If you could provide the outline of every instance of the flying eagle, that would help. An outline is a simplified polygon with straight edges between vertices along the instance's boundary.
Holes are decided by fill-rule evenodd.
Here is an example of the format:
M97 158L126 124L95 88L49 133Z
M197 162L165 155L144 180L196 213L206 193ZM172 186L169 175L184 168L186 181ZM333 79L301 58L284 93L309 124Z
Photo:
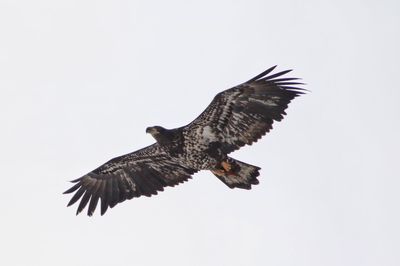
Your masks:
M201 170L209 170L218 178L230 188L251 189L251 186L259 183L258 179L260 167L254 166L229 157L228 154L247 144L251 145L272 129L273 122L282 120L289 103L296 97L304 93L304 89L295 86L304 84L297 82L298 78L282 78L289 70L273 74L274 66L244 83L234 87L218 93L207 108L193 121L185 126L173 129L166 129L160 126L147 127L146 133L150 133L155 139L156 143L131 153L114 158L87 174L73 181L75 185L63 193L75 193L69 202L68 207L80 200L77 211L77 215L89 204L87 213L90 217L94 212L100 199L101 203L101 216L107 211L108 207L112 208L117 204L135 197L156 195L158 191L163 191L165 186L173 186L186 181L195 173Z

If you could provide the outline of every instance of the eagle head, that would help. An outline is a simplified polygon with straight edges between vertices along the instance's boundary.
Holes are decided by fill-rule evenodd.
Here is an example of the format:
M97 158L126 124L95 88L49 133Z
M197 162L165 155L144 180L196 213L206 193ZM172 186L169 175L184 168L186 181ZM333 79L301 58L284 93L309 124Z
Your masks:
M164 128L160 126L155 126L151 127L147 127L146 129L146 133L150 133L158 142L164 138L166 133L167 133L167 129Z

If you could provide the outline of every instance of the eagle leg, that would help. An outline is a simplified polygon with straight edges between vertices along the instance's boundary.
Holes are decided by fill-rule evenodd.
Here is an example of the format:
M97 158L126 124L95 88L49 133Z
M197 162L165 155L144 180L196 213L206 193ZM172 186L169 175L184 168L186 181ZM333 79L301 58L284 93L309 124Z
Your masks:
M222 168L228 173L231 172L231 171L233 167L234 166L227 161L222 161L221 164Z
M214 169L216 170L211 170L211 172L215 175L220 177L225 175L225 173L226 175L225 170L221 169Z
M220 163L220 167L219 167L216 169L212 170L213 173L218 176L227 176L227 175L231 176L235 176L236 174L235 172L236 168L233 161L231 163L229 159L227 161L223 161Z
M233 172L229 172L224 169L214 169L216 170L211 170L212 173L217 176L222 177L230 176L233 177L237 175Z

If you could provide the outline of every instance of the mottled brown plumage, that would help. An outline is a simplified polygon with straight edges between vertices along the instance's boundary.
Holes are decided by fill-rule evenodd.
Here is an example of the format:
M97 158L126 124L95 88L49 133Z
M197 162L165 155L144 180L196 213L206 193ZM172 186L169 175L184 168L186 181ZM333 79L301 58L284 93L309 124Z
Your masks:
M78 215L89 203L88 212L89 217L93 214L99 201L102 215L110 208L121 202L134 197L155 195L167 186L173 186L188 180L196 172L202 170L209 170L230 188L239 188L250 189L252 185L259 184L258 177L260 168L231 158L228 154L247 144L251 145L272 129L273 121L282 121L286 109L291 100L304 93L302 89L294 86L303 85L294 78L278 78L291 71L284 71L268 76L276 67L272 67L246 82L230 89L218 93L208 107L192 122L185 126L171 130L158 126L146 128L146 132L152 134L157 142L138 151L112 159L93 171L73 181L75 185L64 193L76 192L68 204L68 207L80 200L77 211Z

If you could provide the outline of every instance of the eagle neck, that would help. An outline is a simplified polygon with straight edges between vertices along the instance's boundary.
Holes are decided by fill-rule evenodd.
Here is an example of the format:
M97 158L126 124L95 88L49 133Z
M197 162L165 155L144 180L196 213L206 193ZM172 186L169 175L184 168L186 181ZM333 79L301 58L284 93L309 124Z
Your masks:
M171 130L166 130L160 134L158 136L156 139L159 144L165 148L172 154L174 154L179 153L182 148L183 144L183 137L182 132L178 129L173 129Z

